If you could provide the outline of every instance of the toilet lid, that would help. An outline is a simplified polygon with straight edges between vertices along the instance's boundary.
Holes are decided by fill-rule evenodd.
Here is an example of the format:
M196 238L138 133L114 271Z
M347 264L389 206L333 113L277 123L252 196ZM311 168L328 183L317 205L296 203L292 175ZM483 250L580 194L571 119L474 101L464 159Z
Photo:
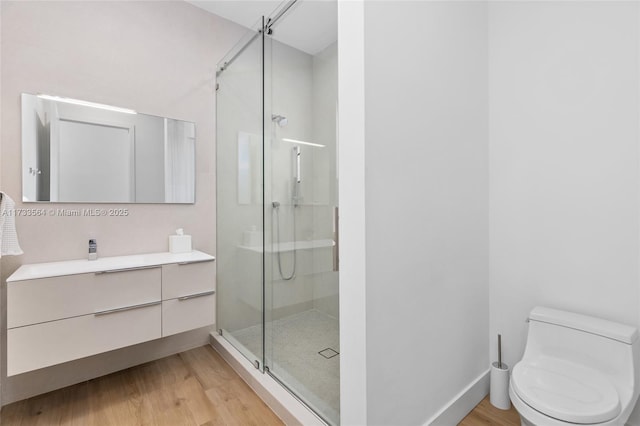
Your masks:
M513 389L524 402L536 410L550 417L563 421L580 424L585 424L605 422L614 418L620 413L621 409L618 393L615 388L605 375L593 369L570 363L564 360L548 357L541 357L528 362L524 361L517 364L513 370L511 381Z

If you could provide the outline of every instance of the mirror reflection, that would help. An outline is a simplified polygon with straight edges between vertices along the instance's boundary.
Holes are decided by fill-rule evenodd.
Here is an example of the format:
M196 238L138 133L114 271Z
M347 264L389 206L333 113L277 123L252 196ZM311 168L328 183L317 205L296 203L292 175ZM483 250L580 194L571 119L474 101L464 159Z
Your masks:
M23 202L88 202L123 203L195 203L195 123L138 113L133 110L56 96L22 94Z

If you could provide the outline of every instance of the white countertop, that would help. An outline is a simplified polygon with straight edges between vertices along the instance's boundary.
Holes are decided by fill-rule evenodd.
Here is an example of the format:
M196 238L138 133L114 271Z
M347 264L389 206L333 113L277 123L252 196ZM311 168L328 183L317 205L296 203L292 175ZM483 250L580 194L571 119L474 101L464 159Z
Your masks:
M21 266L8 278L7 282L21 281L42 278L117 270L148 267L166 264L201 262L215 260L214 256L195 250L187 253L171 253L167 252L99 258L91 261L85 259L45 263L27 264Z

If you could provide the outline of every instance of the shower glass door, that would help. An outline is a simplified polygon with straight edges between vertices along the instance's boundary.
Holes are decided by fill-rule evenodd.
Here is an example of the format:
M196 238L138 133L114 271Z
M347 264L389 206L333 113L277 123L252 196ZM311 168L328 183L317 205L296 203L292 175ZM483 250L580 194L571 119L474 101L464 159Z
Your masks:
M298 1L266 32L265 43L265 225L265 370L293 392L329 424L339 424L339 355L337 217L337 161L336 126L337 104L337 43L323 27L326 42L304 49L293 47L282 34L290 34L301 28L309 29L306 19L321 14L330 15L336 3Z
M255 365L262 369L263 359L263 218L263 42L262 31L262 17L237 45L218 65L216 93L217 129L216 155L217 175L217 324L224 337Z
M256 366L288 389L329 424L339 424L338 243L337 145L336 132L337 100L337 41L333 23L315 27L321 34L314 34L312 28L320 16L337 18L336 2L284 1L270 17L262 19L218 65L217 76L217 323L222 335ZM293 46L301 28L310 32L303 38L314 41L313 46Z

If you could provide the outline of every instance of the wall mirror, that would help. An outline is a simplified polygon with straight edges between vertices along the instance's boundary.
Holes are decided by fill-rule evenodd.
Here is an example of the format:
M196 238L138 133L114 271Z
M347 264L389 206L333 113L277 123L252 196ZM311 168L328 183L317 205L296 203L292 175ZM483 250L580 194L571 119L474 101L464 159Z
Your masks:
M22 94L22 188L24 202L97 203L195 203L195 123L138 113L133 110L55 96Z

